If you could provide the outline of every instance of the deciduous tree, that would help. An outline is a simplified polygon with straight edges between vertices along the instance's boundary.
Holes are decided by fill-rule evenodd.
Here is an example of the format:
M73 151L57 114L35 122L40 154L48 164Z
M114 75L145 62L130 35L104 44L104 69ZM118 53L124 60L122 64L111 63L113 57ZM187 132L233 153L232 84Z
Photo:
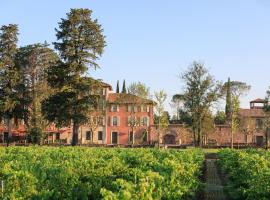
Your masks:
M239 113L240 105L239 96L235 95L232 96L231 116L230 120L231 132L231 147L233 150L234 144L234 135L239 129L240 122L239 119Z
M150 99L150 88L145 85L144 83L138 82L133 82L135 83L131 83L128 87L127 90L129 94L132 94L140 97L146 99Z
M226 122L226 115L224 111L218 111L215 116L214 119L215 124L220 125L224 125Z
M210 109L213 104L219 99L220 95L220 85L209 73L202 63L197 62L193 62L189 69L181 75L181 79L185 82L185 87L183 95L185 109L190 113L192 120L192 127L194 143L195 146L202 146L202 122L207 113Z
M158 119L158 125L157 123L158 129L158 148L160 148L160 138L161 130L166 129L168 123L166 123L166 119L167 119L165 115L164 116L164 111L165 107L164 104L167 98L167 95L165 91L163 90L158 91L154 92L154 98L156 102L155 111L155 113Z
M270 99L270 86L269 89L266 93L266 97L265 99L266 101L264 107L265 117L263 121L263 125L265 132L265 147L267 151L269 146L268 144L269 142L270 126L270 103L269 105Z

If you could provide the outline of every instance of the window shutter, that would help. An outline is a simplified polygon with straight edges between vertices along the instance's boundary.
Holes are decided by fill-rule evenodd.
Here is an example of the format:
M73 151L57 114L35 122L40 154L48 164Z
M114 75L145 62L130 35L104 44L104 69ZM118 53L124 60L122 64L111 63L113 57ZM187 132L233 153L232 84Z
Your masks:
M117 120L117 126L120 126L120 117L118 115Z
M137 112L137 106L134 106L134 112Z
M149 121L150 121L149 117L147 117L147 126L149 126Z
M131 119L129 115L127 118L127 126L130 126L130 121Z
M110 119L110 126L113 126L113 115Z
M111 104L111 109L110 109L112 113L113 111L113 104Z
M150 112L150 108L148 104L147 107L147 112Z
M143 126L144 125L143 122L143 117L141 117L140 120L140 125Z
M105 117L102 117L102 124L104 127L106 122L105 121Z

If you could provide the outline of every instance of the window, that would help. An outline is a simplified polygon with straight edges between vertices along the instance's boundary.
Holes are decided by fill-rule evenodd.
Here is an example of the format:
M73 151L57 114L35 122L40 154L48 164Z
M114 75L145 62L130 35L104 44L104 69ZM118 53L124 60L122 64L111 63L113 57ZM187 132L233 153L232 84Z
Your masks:
M133 143L134 137L134 135L132 131L130 131L129 134L129 142L132 143Z
M148 126L148 118L147 117L143 117L143 121L142 125L144 126Z
M117 144L118 142L118 132L112 132L111 139L111 143L113 144Z
M58 132L57 131L55 139L58 140L60 140L60 133Z
M132 126L133 127L138 125L137 121L137 117L135 116L129 116L128 119L128 126Z
M118 112L118 106L116 104L112 104L111 107L111 112Z
M105 118L101 116L99 116L98 119L98 125L100 126L104 126L105 124Z
M263 123L262 119L256 119L256 129L262 129Z
M128 112L131 112L132 110L132 109L131 105L128 105L127 108Z
M143 106L143 112L147 112L147 106L145 106L147 105Z
M106 95L106 88L103 88L103 95Z
M137 112L137 108L138 110L137 106L132 105L128 105L127 110L128 108L128 112Z
M118 126L119 122L118 121L118 117L117 116L113 116L112 123L113 126Z
M105 107L106 104L104 99L100 99L98 102L98 109L101 110L105 110L105 109L106 105Z
M148 140L148 133L145 129L142 136L142 138L143 142L147 142Z
M86 140L88 140L92 141L92 132L90 131L86 131Z
M103 132L102 131L98 131L98 140L101 140L102 142L103 138Z

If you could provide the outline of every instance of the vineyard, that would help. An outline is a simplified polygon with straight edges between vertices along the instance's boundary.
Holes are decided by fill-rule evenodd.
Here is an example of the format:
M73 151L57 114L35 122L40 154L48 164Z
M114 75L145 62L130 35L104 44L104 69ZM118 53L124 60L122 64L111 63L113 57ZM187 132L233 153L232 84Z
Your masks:
M0 199L52 199L105 199L109 200L118 199L132 200L155 199L189 199L194 197L201 185L199 179L204 158L204 154L198 150L179 151L175 150L139 149L117 149L70 147L59 148L39 147L19 148L21 147L13 147L9 148L0 148L0 179L1 183Z
M245 200L243 199L252 200L270 200L270 152L253 150L240 151L234 150L221 150L218 154L219 160L220 158L219 164L222 169L227 175L227 191L231 199L240 200Z

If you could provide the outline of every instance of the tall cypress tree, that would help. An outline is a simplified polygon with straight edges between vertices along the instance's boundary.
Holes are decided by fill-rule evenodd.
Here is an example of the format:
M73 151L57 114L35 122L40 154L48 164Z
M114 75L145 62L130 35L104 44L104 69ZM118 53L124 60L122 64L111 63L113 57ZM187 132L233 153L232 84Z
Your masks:
M68 13L66 19L61 19L59 25L59 29L56 29L56 34L58 42L54 43L55 47L59 52L61 60L58 64L51 67L48 71L48 83L58 91L43 102L42 106L43 112L48 120L51 122L55 122L58 127L71 124L73 128L72 145L76 145L78 142L78 132L80 126L88 122L90 118L89 113L97 104L96 97L90 93L94 83L93 79L85 76L90 67L96 68L99 67L96 61L102 54L105 46L105 39L101 25L98 24L97 20L93 20L91 16L92 11L88 9L71 9L70 13Z
M124 79L122 89L122 93L126 94L127 93L125 80Z
M120 93L119 85L119 81L118 79L116 89L116 93Z
M20 75L21 75L19 67L15 64L15 60L14 60L17 50L18 33L18 29L17 25L13 24L8 24L10 25L5 25L0 28L0 111L1 117L5 119L7 124L8 130L8 136L7 145L10 141L12 136L12 119L16 124L19 119L23 119L27 110L25 109L26 105L23 105L25 100L24 95L24 87L22 83L22 79Z
M225 108L226 120L229 121L231 117L232 107L232 98L231 83L230 78L228 78L228 80L226 84L226 106Z

